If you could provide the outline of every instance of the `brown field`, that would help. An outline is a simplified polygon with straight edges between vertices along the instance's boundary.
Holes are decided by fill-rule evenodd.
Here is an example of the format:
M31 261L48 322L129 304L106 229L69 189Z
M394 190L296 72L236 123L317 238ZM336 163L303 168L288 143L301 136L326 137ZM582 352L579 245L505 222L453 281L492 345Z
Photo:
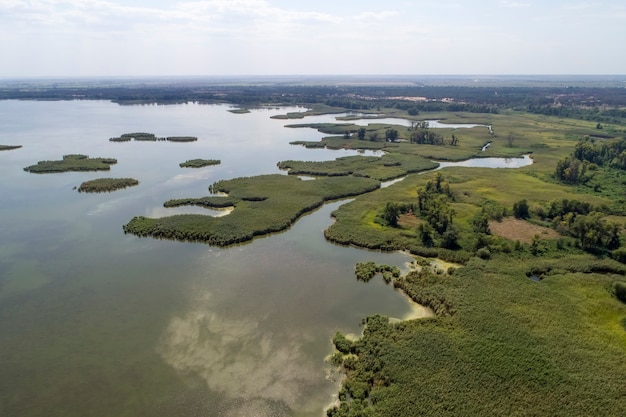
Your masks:
M500 222L494 221L489 221L489 227L492 234L509 239L514 241L518 240L523 243L531 243L534 236L537 235L543 239L558 239L561 235L552 229L536 225L523 220L518 219L511 217L507 217Z

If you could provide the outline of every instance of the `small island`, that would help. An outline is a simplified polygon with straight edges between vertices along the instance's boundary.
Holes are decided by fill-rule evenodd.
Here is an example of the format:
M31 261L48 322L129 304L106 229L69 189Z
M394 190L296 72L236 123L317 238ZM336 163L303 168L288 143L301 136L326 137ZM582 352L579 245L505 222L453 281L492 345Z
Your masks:
M94 193L107 192L111 192L116 190L138 185L139 181L135 179L131 178L102 178L83 182L79 187L78 192Z
M187 167L190 168L198 168L215 165L218 165L222 162L220 160L212 159L192 159L179 164L180 167L183 168Z
M132 133L125 133L118 137L113 137L108 140L114 142L130 142L131 140L138 141L150 141L154 142L159 141L182 142L193 142L198 140L198 138L194 136L180 136L158 137L153 133L141 132L136 132Z
M117 163L117 160L113 158L89 158L88 156L79 154L72 154L68 155L64 155L62 160L58 160L52 161L48 160L44 161L39 161L36 165L32 165L24 168L24 171L35 173L57 173L73 171L106 171L110 170L110 165Z
M198 138L193 136L170 136L172 137L167 137L166 140L172 142L193 142L198 140Z
M127 133L123 134L119 137L110 138L109 140L113 142L127 142L132 140L141 141L157 141L158 139L155 134L151 133L141 132L136 132L134 133Z
M5 151L18 149L22 147L21 145L17 145L13 146L9 145L0 145L0 151Z

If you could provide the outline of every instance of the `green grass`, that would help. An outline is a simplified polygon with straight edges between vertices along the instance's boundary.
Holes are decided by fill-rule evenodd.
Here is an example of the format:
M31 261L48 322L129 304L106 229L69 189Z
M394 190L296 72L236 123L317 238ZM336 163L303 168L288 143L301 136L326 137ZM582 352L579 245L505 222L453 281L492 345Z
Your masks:
M112 158L90 158L86 155L75 154L71 155L65 155L62 160L48 161L40 161L35 165L29 166L24 168L25 171L33 173L58 173L72 171L106 171L110 170L110 165L117 163L117 160Z

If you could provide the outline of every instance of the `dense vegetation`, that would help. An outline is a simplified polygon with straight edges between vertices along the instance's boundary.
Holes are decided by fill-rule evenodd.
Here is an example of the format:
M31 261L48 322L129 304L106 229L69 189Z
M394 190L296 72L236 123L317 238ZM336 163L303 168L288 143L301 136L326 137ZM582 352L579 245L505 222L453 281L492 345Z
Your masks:
M340 404L328 410L328 416L448 415L457 416L490 415L622 415L626 410L626 401L619 387L626 373L626 278L626 251L622 246L624 197L620 159L622 139L590 139L579 123L566 120L556 121L526 115L522 117L492 115L496 132L505 124L515 138L510 148L509 135L495 135L491 151L532 149L534 165L516 170L451 168L431 174L407 176L404 180L343 205L333 213L337 221L324 233L331 241L376 249L409 251L419 256L438 257L461 264L449 272L422 267L401 277L385 278L415 301L433 309L436 317L395 323L382 316L368 317L362 338L353 342L338 334L333 339L338 351L332 358L348 376L340 391ZM493 233L490 223L506 224L514 216L531 227L553 231L550 235L537 232L529 242L520 242L522 231L508 230L506 236ZM574 158L587 167L585 182L565 182L556 174L566 158ZM356 268L360 280L369 280L378 267L365 262ZM589 186L605 178L614 178L600 187Z
M224 246L248 241L257 236L280 231L289 227L302 215L320 206L326 201L358 195L375 190L380 186L379 182L368 178L346 177L323 178L313 181L304 181L296 177L275 174L248 178L239 178L217 182L210 187L211 192L227 193L228 197L214 197L195 199L174 200L166 203L166 206L195 205L210 207L234 206L234 210L228 216L214 217L206 215L177 215L154 219L141 216L133 218L124 228L124 232L140 236L204 242L220 246ZM224 204L219 203L220 199L224 199Z
M380 157L372 156L351 156L338 158L333 161L314 162L308 161L295 161L291 160L279 162L278 167L283 170L288 170L289 175L334 176L346 176L351 175L376 179L380 181L388 180L403 176L409 173L413 173L436 168L438 164L421 157L412 155L406 155L395 153L388 153Z
M186 167L195 168L199 168L214 165L218 165L222 162L220 160L212 159L192 159L179 164L180 168Z
M93 171L110 170L110 165L117 163L117 160L112 158L90 158L86 155L74 154L69 155L64 155L62 160L48 161L40 161L35 165L29 166L24 168L25 171L33 173L56 173L72 171Z
M536 262L526 254L520 257L498 256L487 261L476 258L451 274L422 270L394 280L394 285L409 289L411 297L431 306L437 312L435 317L394 323L381 316L368 317L362 338L352 342L338 333L333 340L338 351L332 358L346 371L347 378L339 394L340 404L326 412L331 417L350 416L434 415L460 416L512 416L543 415L558 416L623 415L626 411L623 389L623 379L626 372L626 331L619 322L626 316L626 305L611 295L611 282L617 278L620 289L624 286L624 266L604 260L605 273L588 272L587 264L597 262L591 255L553 261L554 270L540 282L530 281L523 272L529 261Z
M128 187L134 186L139 184L138 180L131 178L102 178L98 179L82 182L77 191L82 192L92 193L97 192L109 192Z
M4 151L18 149L22 147L21 145L0 145L0 151Z

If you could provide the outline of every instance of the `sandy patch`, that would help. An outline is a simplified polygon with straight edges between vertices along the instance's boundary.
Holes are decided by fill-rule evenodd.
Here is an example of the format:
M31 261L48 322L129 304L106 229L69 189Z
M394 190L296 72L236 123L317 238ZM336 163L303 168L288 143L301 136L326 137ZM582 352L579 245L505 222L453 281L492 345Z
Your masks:
M542 239L557 239L562 236L559 233L552 229L536 225L524 220L508 217L499 222L495 221L489 221L489 227L492 234L509 239L514 241L518 240L523 243L531 243L534 236L537 235Z

